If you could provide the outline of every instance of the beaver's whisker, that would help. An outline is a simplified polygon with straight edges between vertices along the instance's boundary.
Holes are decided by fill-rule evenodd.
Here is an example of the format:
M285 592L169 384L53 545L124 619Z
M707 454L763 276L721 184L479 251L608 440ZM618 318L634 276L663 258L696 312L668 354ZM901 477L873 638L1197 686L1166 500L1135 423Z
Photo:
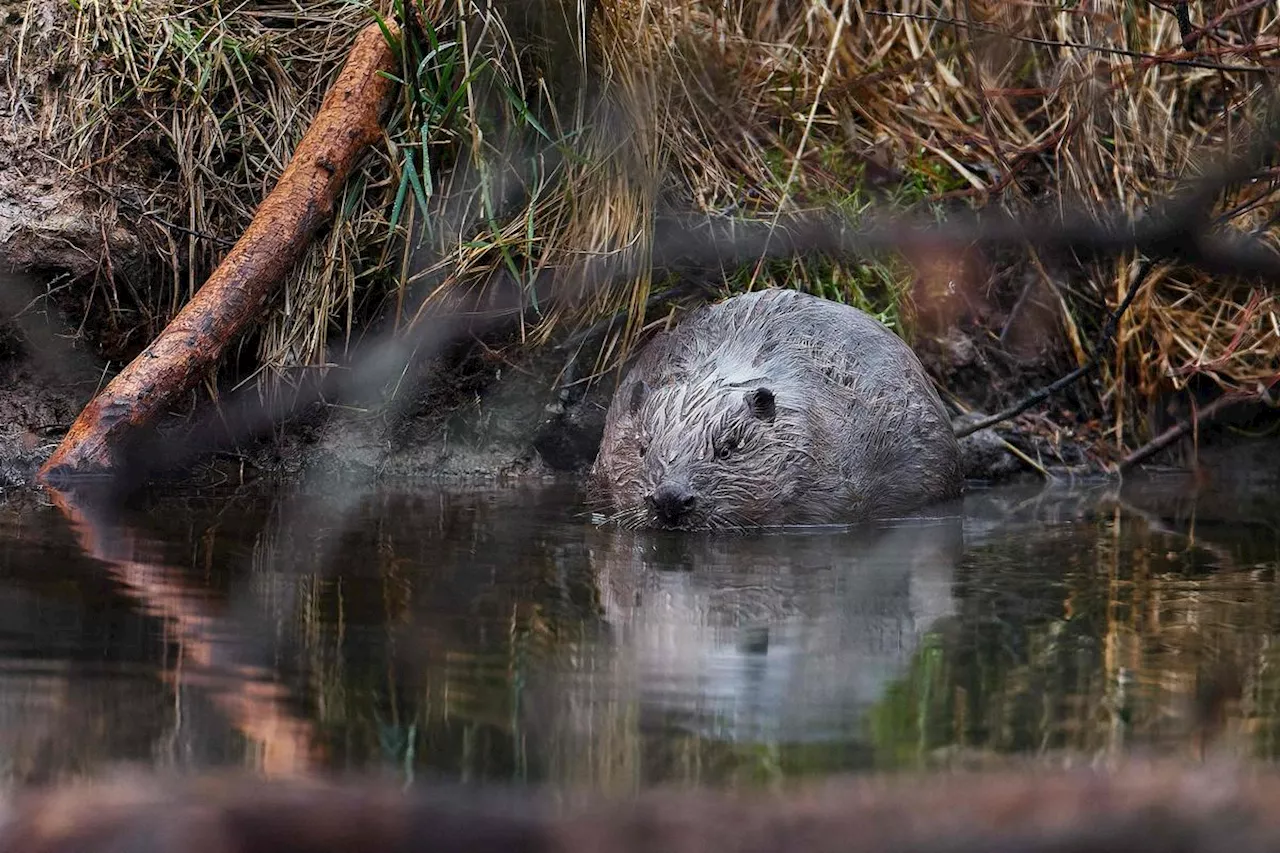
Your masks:
M643 508L638 506L630 506L617 511L607 518L605 522L614 524L625 530L633 530L642 526L645 519L645 512Z

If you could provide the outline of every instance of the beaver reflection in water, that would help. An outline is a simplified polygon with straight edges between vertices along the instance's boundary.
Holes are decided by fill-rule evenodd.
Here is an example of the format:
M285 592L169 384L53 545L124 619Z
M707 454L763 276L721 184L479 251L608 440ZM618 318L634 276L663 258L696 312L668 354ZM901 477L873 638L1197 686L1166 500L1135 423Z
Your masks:
M606 508L611 520L627 528L733 529L775 525L837 523L897 515L961 494L963 482L958 445L940 400L913 351L886 327L855 308L790 290L772 289L741 295L702 309L648 343L619 387L608 411L601 448L590 473L589 498Z

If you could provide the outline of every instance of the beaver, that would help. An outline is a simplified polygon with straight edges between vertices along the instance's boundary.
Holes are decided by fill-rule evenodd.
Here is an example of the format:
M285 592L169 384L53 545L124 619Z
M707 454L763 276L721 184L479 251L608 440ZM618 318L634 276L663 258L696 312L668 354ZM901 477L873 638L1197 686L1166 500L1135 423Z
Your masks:
M588 476L587 497L621 527L717 530L786 525L845 523L904 514L931 503L959 496L963 488L960 450L940 399L911 348L881 323L856 308L792 290L768 289L736 296L693 312L684 322L650 340L620 384L607 412L601 447Z

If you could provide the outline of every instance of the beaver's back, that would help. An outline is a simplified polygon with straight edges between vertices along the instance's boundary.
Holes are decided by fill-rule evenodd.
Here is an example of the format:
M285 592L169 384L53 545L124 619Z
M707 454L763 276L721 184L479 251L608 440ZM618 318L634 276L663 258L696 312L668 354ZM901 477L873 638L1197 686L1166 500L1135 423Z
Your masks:
M768 289L737 296L700 309L667 333L651 341L632 372L643 372L649 384L706 376L708 372L730 373L762 368L787 372L815 369L841 384L849 384L862 375L867 382L901 377L904 371L912 372L912 382L922 380L937 399L914 353L899 337L869 315L853 307L792 290Z

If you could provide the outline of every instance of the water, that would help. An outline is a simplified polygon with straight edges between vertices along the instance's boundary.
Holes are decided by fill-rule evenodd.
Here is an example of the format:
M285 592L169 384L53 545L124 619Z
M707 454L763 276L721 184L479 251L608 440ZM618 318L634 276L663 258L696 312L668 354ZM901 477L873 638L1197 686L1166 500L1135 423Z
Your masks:
M1028 758L1087 759L1133 749L1196 757L1211 751L1268 760L1279 751L1277 655L1280 498L1272 487L1161 481L972 491L960 509L870 526L729 537L609 531L590 526L574 489L564 486L445 490L423 486L303 497L269 490L156 494L116 513L72 512L25 498L0 504L0 771L10 785L62 780L130 763L195 770L244 765L269 774L357 769L417 780L495 781L629 791L660 783L748 786L804 777Z

